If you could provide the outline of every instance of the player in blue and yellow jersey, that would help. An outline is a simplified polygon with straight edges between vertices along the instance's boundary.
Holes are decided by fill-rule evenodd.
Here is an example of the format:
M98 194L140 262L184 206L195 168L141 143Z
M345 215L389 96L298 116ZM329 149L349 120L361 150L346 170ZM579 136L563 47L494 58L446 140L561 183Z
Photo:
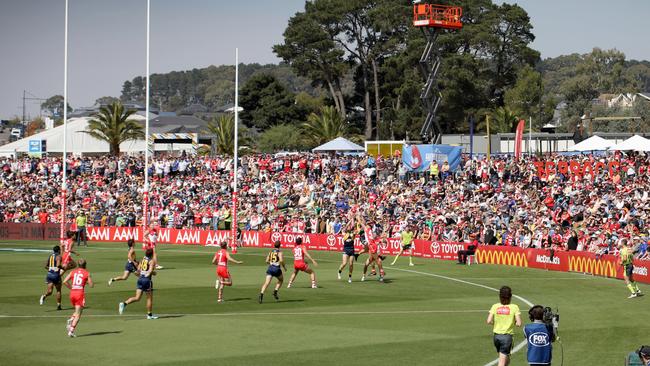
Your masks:
M46 282L47 286L45 294L41 295L39 302L40 306L44 304L46 298L51 295L54 289L56 289L57 310L61 310L61 273L63 272L62 265L62 258L60 254L60 246L54 246L52 251L45 264L45 268L47 271Z
M119 277L115 277L108 280L108 286L111 286L112 283L116 281L122 281L128 279L130 273L134 273L137 271L138 263L136 259L136 256L134 248L134 243L135 243L134 239L129 239L127 243L128 248L127 257L127 261L125 265L123 275Z
M153 283L152 278L155 274L156 262L154 258L154 250L150 248L145 251L145 257L140 261L137 273L139 277L137 283L136 295L120 303L118 308L119 314L122 314L127 305L140 300L143 292L147 294L147 300L146 304L147 310L147 319L158 319L158 317L152 314L153 300Z
M348 283L352 282L353 265L356 257L354 246L355 237L354 228L351 224L346 229L343 238L343 247L342 262L340 266L339 266L337 278L340 280L341 278L341 274L346 265L347 265L349 269L348 276Z
M642 294L633 278L633 274L634 266L633 268L634 251L630 243L627 239L623 239L621 243L621 247L620 252L619 264L624 267L624 273L623 273L625 282L628 288L631 292L631 295L627 298L634 298L642 295Z
M274 245L274 249L267 255L266 261L269 265L266 273L266 277L265 282L262 287L259 297L259 303L263 303L263 296L273 277L277 278L278 281L273 291L273 295L276 300L279 300L278 292L282 285L283 281L283 275L282 268L286 272L287 270L283 259L283 255L280 249L281 245L280 241L275 241Z

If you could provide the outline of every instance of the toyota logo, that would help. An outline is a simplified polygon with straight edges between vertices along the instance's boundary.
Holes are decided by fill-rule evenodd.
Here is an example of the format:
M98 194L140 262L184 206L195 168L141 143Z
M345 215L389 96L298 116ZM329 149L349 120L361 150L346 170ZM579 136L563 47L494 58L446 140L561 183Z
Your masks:
M387 250L388 248L388 242L381 242L379 245L379 247L383 250Z
M329 235L327 238L327 244L331 247L333 247L335 245L336 241L336 237L333 235Z
M440 251L440 246L439 244L434 242L434 243L431 244L430 249L433 254L438 254Z
M281 240L281 234L277 232L273 232L275 233L272 233L271 238L272 243L274 243Z

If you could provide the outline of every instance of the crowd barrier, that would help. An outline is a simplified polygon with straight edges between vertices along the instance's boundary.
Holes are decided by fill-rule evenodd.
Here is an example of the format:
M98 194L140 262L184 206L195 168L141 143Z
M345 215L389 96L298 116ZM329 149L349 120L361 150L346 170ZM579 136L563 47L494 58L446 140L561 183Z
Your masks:
M624 269L618 263L618 257L613 255L597 255L593 253L572 251L559 251L552 254L549 250L537 249L525 249L513 247L480 246L476 253L476 258L479 263L495 264L567 272L575 272L611 278L623 279ZM634 279L639 282L650 284L650 277L648 273L649 261L634 260Z
M576 272L619 279L623 279L623 268L618 265L618 258L612 255L598 256L592 253L571 251L567 252L562 251L551 254L549 250L494 246L479 246L475 256L478 263L493 264L568 272ZM293 246L297 237L302 237L304 246L309 250L342 251L343 239L341 235L325 234L306 234L271 232L243 231L240 244L247 247L271 248L274 241L279 240L284 248ZM161 244L218 246L220 242L229 240L230 231L221 231L186 229L165 229L159 229L158 240ZM58 240L60 228L58 224L32 224L0 223L0 240ZM456 260L458 250L466 249L469 244L454 242L434 242L415 239L414 244L413 255L417 257L448 260ZM142 241L142 227L87 227L88 241L115 242L124 242L130 239ZM635 260L634 279L640 282L650 284L648 269L650 261L641 261ZM400 239L392 238L381 247L383 254L394 255L398 253L400 248ZM355 241L355 249L360 250L362 246L358 237Z

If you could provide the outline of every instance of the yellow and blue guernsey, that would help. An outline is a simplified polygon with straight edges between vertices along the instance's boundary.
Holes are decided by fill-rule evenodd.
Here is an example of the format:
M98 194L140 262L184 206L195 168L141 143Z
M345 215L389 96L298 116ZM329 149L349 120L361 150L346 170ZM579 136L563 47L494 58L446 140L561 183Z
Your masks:
M58 260L57 260L60 256L57 252L52 252L49 257L47 261L47 265L48 271L46 278L46 283L58 284L61 282L60 273L60 269L57 265Z
M266 274L274 277L278 277L282 275L282 271L280 267L281 266L280 259L280 250L278 249L273 249L269 254L269 266L266 272Z
M151 277L154 269L151 262L151 258L145 256L142 260L139 265L139 269L140 273L137 284L137 289L147 292L153 290L153 283Z

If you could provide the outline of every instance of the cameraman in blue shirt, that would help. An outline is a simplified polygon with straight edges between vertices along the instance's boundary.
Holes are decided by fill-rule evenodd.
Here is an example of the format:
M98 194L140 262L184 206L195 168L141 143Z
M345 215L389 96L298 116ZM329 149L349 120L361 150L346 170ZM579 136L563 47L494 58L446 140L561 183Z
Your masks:
M543 306L535 305L529 311L529 317L532 323L525 325L524 330L525 336L527 340L527 360L530 366L550 366L552 357L552 344L555 340L553 325L544 323L544 315L545 311Z

